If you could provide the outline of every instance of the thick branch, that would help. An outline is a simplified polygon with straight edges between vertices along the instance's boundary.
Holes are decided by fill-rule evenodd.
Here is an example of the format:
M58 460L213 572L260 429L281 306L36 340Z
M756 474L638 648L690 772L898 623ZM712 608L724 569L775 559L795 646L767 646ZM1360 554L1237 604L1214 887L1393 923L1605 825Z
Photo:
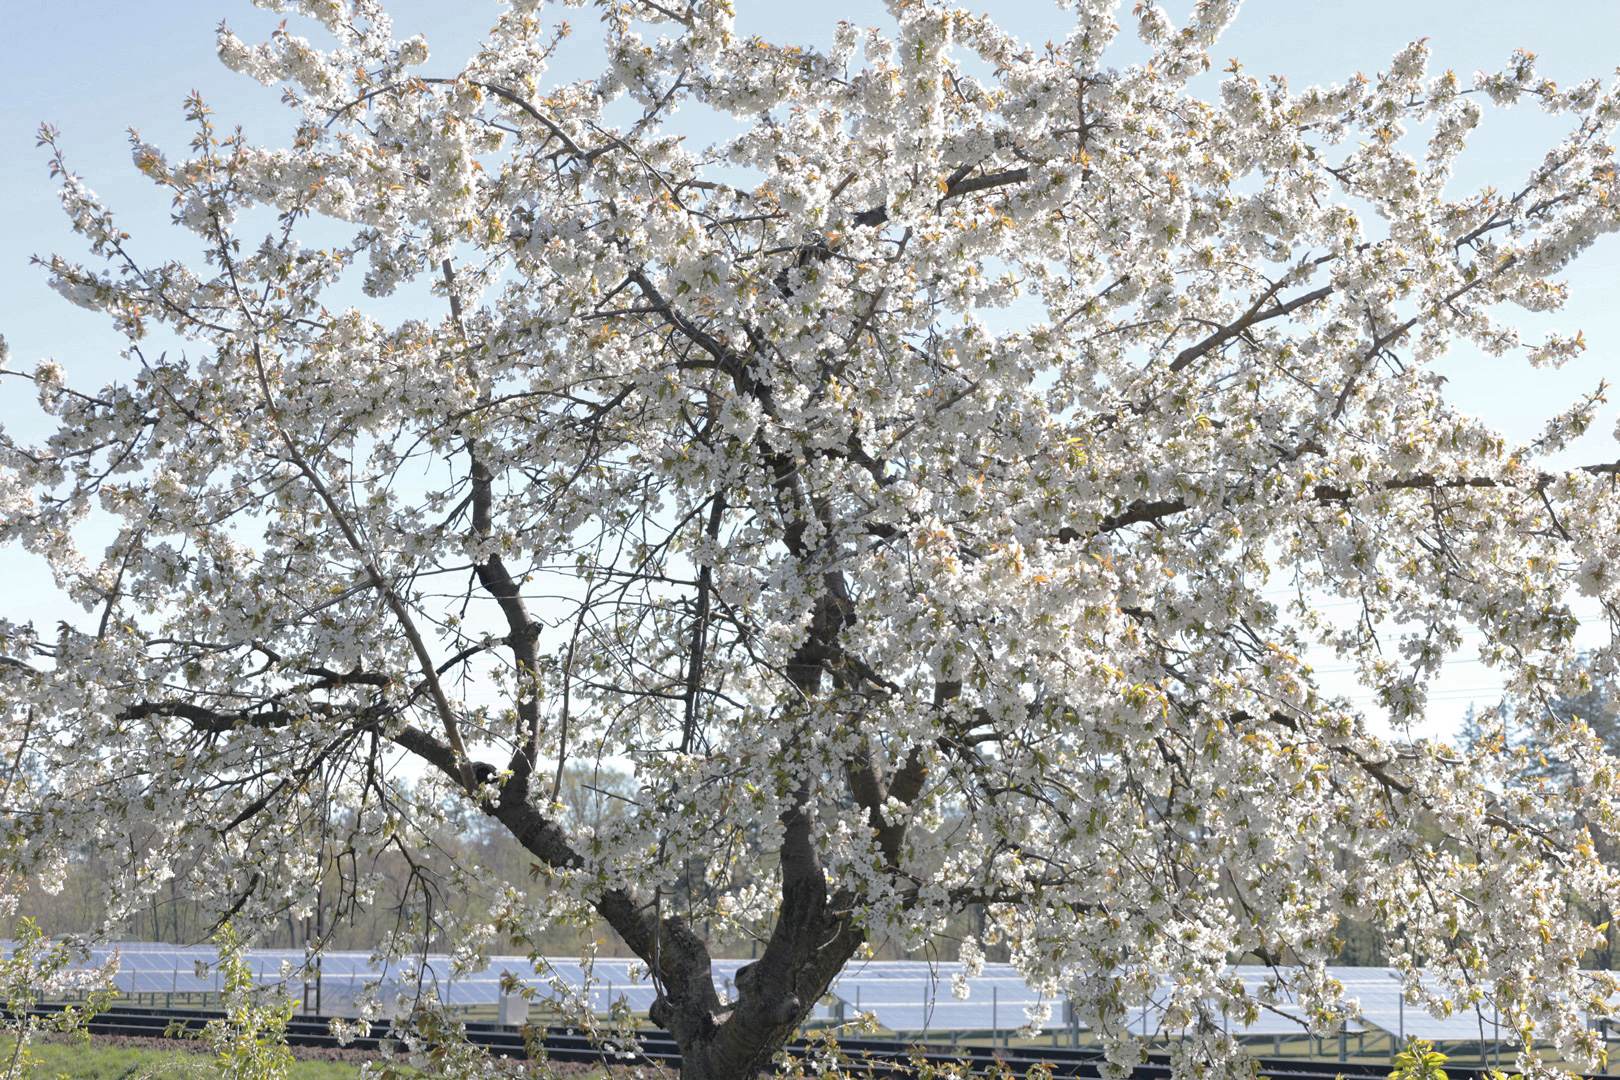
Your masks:
M949 199L962 195L1027 181L1030 175L1028 167L1022 167L990 174L956 180L948 185L942 199Z
M1136 501L1117 514L1102 518L1089 535L1067 525L1058 531L1055 538L1062 543L1069 543L1091 536L1113 532L1131 525L1157 522L1187 511L1194 505L1183 498L1170 500ZM1426 475L1393 479L1369 485L1369 489L1389 491L1424 490L1519 488L1520 484L1488 477L1464 477L1444 479ZM1352 489L1323 484L1311 488L1311 495L1319 502L1347 502L1359 493ZM1582 466L1574 470L1596 476L1620 474L1620 462ZM1538 473L1528 490L1543 491L1558 479L1556 474Z
M687 669L682 740L680 749L683 754L690 752L695 734L698 708L698 698L707 643L707 635L710 616L710 590L712 586L712 565L706 560L700 569L698 593L694 615ZM717 542L725 507L724 493L717 493L713 498L706 534L711 545Z
M276 419L268 388L261 373L260 377L266 396L266 404L272 407L272 420L291 461L298 467L327 508L373 584L379 591L398 622L417 659L447 737L461 759L465 762L466 754L455 714L438 678L435 665L408 609L390 581L378 569L350 522L320 477ZM463 785L471 786L469 768L464 764L460 774Z
M1218 349L1256 324L1290 314L1300 308L1327 298L1334 290L1332 285L1326 286L1264 311L1260 310L1282 286L1280 282L1263 293L1242 317L1224 326L1197 343L1181 351L1170 365L1170 372L1180 372L1198 359Z

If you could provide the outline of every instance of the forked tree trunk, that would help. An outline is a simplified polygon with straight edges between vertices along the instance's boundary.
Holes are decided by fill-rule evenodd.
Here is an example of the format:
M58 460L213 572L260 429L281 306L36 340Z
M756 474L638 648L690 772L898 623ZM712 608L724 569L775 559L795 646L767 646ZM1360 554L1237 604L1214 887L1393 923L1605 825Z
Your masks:
M651 1021L670 1032L682 1054L682 1080L748 1080L769 1068L774 1056L793 1036L865 939L852 920L856 897L843 893L829 897L826 874L815 843L808 783L795 792L794 808L784 815L780 861L782 896L776 923L762 956L736 973L736 1001L722 1002L715 990L709 948L683 917L661 915L647 899L619 889L606 893L595 906L653 974L660 992L650 1009ZM811 699L821 690L823 657L836 654L837 635L846 622L848 602L840 575L829 573L806 640L787 666L786 675L803 697ZM487 807L534 856L553 866L578 866L581 861L560 828L529 804L526 781L503 787L501 802ZM858 801L872 810L882 846L892 863L904 829L884 826L881 807L890 790L869 766L852 771L851 784ZM898 788L908 801L913 792Z
M809 816L798 809L788 816L781 854L783 894L776 925L761 957L736 973L737 1001L725 1004L716 993L707 945L679 915L657 919L650 905L622 890L609 891L596 904L597 910L656 977L660 992L650 1010L651 1021L670 1032L682 1054L682 1080L747 1080L768 1068L775 1053L789 1041L865 939L851 922L852 895L827 895L826 877L814 844ZM567 865L577 859L556 824L525 803L503 802L490 810L533 855L554 865Z

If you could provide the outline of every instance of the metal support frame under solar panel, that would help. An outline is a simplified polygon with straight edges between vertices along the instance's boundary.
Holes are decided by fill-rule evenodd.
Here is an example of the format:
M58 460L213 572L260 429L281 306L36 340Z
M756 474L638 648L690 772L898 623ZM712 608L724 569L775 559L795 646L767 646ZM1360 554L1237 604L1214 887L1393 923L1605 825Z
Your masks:
M852 1074L886 1078L909 1075L917 1062L931 1066L962 1062L977 1076L1024 1075L1037 1064L1055 1077L1100 1078L1103 1060L1098 1053L1038 1047L1001 1048L962 1046L954 1049L904 1040L848 1039L839 1042ZM554 1061L628 1065L651 1064L678 1067L679 1053L672 1039L662 1030L641 1031L636 1048L593 1040L568 1028L551 1028L534 1034L543 1038L547 1058ZM169 1012L164 1010L119 1008L91 1019L90 1032L97 1035L168 1037L177 1029L199 1030L207 1020L224 1015L216 1012ZM1256 1067L1271 1080L1381 1080L1388 1073L1388 1064L1287 1058L1259 1058ZM492 1024L466 1023L469 1041L488 1048L492 1054L520 1060L529 1056L524 1034ZM326 1017L295 1017L289 1026L288 1041L297 1047L337 1047ZM1170 1080L1169 1056L1153 1053L1133 1071L1133 1080ZM349 1044L354 1050L382 1053L397 1046L386 1026ZM1486 1071L1448 1061L1447 1071L1452 1080L1489 1080ZM801 1039L786 1047L789 1054L811 1053L811 1044Z
M246 957L257 978L267 985L282 983L283 970L294 973L283 985L311 1011L353 1015L355 994L372 982L386 999L419 985L466 1019L517 1022L527 1018L528 1002L503 993L502 982L507 975L533 987L553 979L603 1015L617 1002L632 1014L645 1015L656 995L640 960L602 957L588 964L576 957L546 959L538 976L531 957L492 956L485 971L456 973L448 955L430 954L405 965L372 967L370 953L329 951L320 958L319 970L299 971L307 958L302 950L253 950ZM815 1008L811 1026L825 1026L868 1013L888 1032L958 1042L973 1038L1009 1045L1026 1021L1025 1009L1050 1004L1053 1013L1042 1034L1077 1049L1083 1028L1068 1010L1067 1002L1034 992L1009 964L989 964L967 981L968 998L953 998L949 977L955 966L900 961L855 964L834 983L830 997ZM1422 1038L1451 1049L1489 1045L1494 1055L1512 1057L1511 1034L1494 1015L1469 1012L1437 1018L1404 1000L1396 973L1390 969L1334 967L1328 970L1361 1009L1338 1040L1332 1037L1315 1052L1332 1059L1341 1056L1335 1043L1384 1041L1390 1049L1410 1038ZM93 949L94 962L104 962L114 947L120 951L121 969L114 981L124 1002L166 1009L217 1006L221 987L216 969L198 970L217 959L212 947L136 943ZM1303 1015L1286 995L1248 1027L1221 1021L1230 1035L1258 1050L1282 1050L1283 1041L1304 1038ZM1125 1029L1135 1036L1161 1042L1177 1033L1160 1030L1169 987L1165 982L1151 1000L1126 1013ZM724 959L713 962L713 977L722 1002L734 997L735 975L748 960ZM1230 972L1253 989L1275 973L1264 967L1237 967ZM507 1004L522 1004L508 1015Z

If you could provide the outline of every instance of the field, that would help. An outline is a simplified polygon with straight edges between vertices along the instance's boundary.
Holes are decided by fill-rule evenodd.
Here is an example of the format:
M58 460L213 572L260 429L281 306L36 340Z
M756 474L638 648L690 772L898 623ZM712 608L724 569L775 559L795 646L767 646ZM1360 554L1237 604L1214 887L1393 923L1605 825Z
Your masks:
M70 1043L59 1034L35 1040L29 1048L36 1064L16 1080L209 1080L216 1075L210 1067L212 1059L199 1047L174 1040L95 1035L89 1043ZM376 1055L353 1050L296 1047L289 1080L359 1080L365 1060L379 1060ZM1277 1049L1285 1059L1313 1057L1322 1062L1337 1058L1337 1046L1330 1041L1320 1046L1304 1039L1283 1040ZM553 1061L550 1072L564 1080L611 1080L609 1073L598 1066ZM1387 1048L1359 1047L1353 1038L1347 1047L1349 1062L1380 1064L1388 1062ZM1479 1059L1476 1047L1447 1046L1453 1065L1478 1067ZM1052 1046L1048 1039L1028 1040L1013 1039L1010 1046L1038 1050ZM12 1043L0 1038L0 1068L10 1061ZM1251 1052L1270 1057L1275 1052L1270 1039L1250 1048ZM524 1063L510 1062L512 1074L519 1078L527 1073ZM952 1042L929 1040L930 1049L948 1051ZM403 1057L394 1060L406 1075L420 1075L405 1066ZM1505 1048L1501 1061L1511 1069L1513 1053ZM962 1045L988 1043L986 1039L962 1040Z
M167 1078L174 1080L203 1079L212 1076L210 1056L186 1050L114 1044L112 1039L97 1038L89 1044L71 1044L64 1041L34 1041L28 1048L35 1065L22 1075L30 1080L136 1080ZM291 1080L357 1080L362 1071L356 1062L320 1060L298 1060L289 1074ZM10 1062L13 1045L7 1040L0 1043L0 1062Z
M17 1080L213 1080L212 1058L195 1045L167 1039L95 1036L87 1043L71 1043L64 1036L50 1035L31 1042L28 1049L36 1063ZM292 1047L295 1059L288 1080L360 1080L364 1061L381 1061L376 1055L353 1050ZM560 1080L609 1080L609 1072L599 1066L567 1062L552 1062L549 1072ZM9 1062L14 1044L8 1039L0 1039L0 1070ZM528 1076L527 1062L508 1062L512 1077ZM403 1056L393 1060L406 1076L423 1075L405 1066Z

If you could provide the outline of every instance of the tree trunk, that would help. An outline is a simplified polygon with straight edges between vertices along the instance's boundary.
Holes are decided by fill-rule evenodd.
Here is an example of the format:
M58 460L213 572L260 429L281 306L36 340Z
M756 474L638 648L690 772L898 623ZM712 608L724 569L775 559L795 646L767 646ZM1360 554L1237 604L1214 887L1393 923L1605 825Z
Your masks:
M682 1080L745 1080L768 1068L775 1053L792 1037L865 938L848 918L854 897L842 895L829 898L808 815L797 809L790 815L782 849L783 899L774 930L761 958L737 971L737 1001L724 1004L716 993L707 945L682 916L658 917L651 903L624 890L611 890L595 903L598 911L653 973L660 991L650 1010L651 1021L670 1032L682 1054ZM504 800L490 810L534 856L558 866L579 865L559 828L530 805Z

